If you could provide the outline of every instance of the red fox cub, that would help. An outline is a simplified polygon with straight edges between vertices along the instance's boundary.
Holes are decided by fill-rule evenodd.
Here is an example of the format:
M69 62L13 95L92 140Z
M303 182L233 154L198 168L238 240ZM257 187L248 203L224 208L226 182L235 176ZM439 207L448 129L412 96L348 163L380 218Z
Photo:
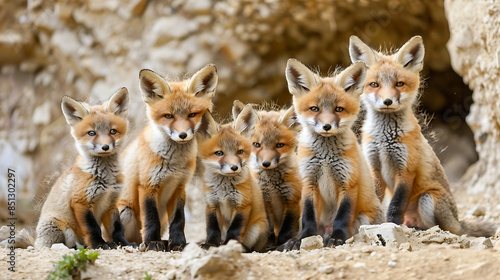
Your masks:
M206 212L207 226L207 239L203 247L218 246L226 243L231 239L237 240L249 251L262 251L267 241L268 233L268 224L261 190L251 175L248 161L251 151L251 144L250 137L255 125L256 116L251 106L247 104L235 120L233 124L217 125L209 113L207 115L210 123L208 131L212 138L202 143L199 155L205 167L204 179L205 183L205 192L207 204Z
M457 210L446 176L438 159L428 142L422 134L417 120L413 112L413 107L417 99L420 82L419 72L423 69L424 47L421 36L414 36L396 52L390 55L375 51L355 36L351 36L349 49L352 62L365 62L368 68L362 99L367 111L366 119L362 129L362 142L364 154L370 165L376 183L378 196L382 201L387 186L393 194L387 213L387 221L426 229L436 225L455 234L467 234L475 236L490 236L494 234L494 226L486 223L467 223L458 221Z
M358 231L360 225L383 222L383 215L380 209L380 203L376 195L374 183L369 171L369 168L351 127L357 117L360 106L359 95L361 94L366 75L365 63L356 63L334 76L323 78L309 70L306 66L294 59L288 59L286 74L289 90L293 95L293 102L298 120L303 127L298 138L298 154L299 170L304 184L302 195L303 206L302 221L302 229L299 239L318 234L318 230L323 233L325 227L333 225L333 231L325 239L325 246L342 245L349 236ZM285 249L296 248L301 242L292 239L285 244Z
M136 242L143 242L147 250L181 250L186 244L184 229L185 222L184 209L186 196L185 191L185 185L191 178L195 169L197 150L197 143L194 134L200 129L202 116L212 108L212 99L214 95L218 79L215 65L207 65L192 76L190 79L178 82L169 82L151 70L141 70L139 76L143 100L146 104L149 123L142 132L126 149L123 157L124 171L124 187L118 202L120 216L125 228L125 237ZM169 241L167 246L160 240L167 227L169 228Z
M121 88L109 100L101 105L92 106L83 102L79 102L67 96L63 97L61 107L67 122L71 127L71 133L75 140L77 149L79 154L71 167L63 173L52 188L42 209L40 219L36 228L37 236L35 243L35 248L50 247L55 243L63 243L69 247L75 247L77 243L86 245L93 249L98 248L107 249L116 248L117 244L122 245L131 245L124 237L123 228L115 204L122 186L123 178L119 167L118 154L122 147L122 143L127 132L128 122L126 118L128 111L129 96L126 88ZM108 242L103 239L100 224L104 225Z
M296 145L295 140L296 132L294 127L294 110L292 106L289 110L275 111L257 111L257 120L252 138L252 152L250 158L250 165L258 184L262 190L266 211L270 225L269 246L280 246L297 234L299 226L300 210L300 203L302 187L296 161ZM246 105L236 100L234 109L241 109ZM233 115L238 115L237 110Z

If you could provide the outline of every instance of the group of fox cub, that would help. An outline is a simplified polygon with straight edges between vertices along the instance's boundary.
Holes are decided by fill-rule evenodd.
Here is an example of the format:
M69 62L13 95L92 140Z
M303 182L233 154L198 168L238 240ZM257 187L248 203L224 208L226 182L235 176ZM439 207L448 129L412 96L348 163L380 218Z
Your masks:
M187 80L179 82L168 81L151 70L140 70L139 80L149 122L140 135L121 152L127 130L128 90L122 87L104 104L93 106L64 96L62 100L62 110L74 136L79 154L74 163L56 182L43 207L37 229L36 248L47 247L59 242L71 247L78 243L105 249L141 243L149 250L181 250L186 244L184 231L185 219L186 184L195 176L203 179L206 202L207 237L202 247L218 246L235 238L250 252L272 248L288 250L298 248L303 237L324 234L325 246L341 245L363 225L380 223L385 221L426 229L435 225L456 234L490 236L494 234L494 225L483 222L466 223L458 220L456 206L440 162L424 137L413 111L421 82L419 72L423 69L424 47L422 38L416 35L393 54L379 53L352 35L349 48L352 65L330 77L321 77L293 58L289 60L285 72L289 90L293 97L293 106L287 109L264 109L234 101L232 122L218 124L211 115L212 103L218 79L215 66L207 65ZM360 99L368 112L362 129L362 145L358 144L356 136L351 129L360 109ZM387 186L392 196L385 216L381 209ZM168 227L169 241L160 239Z

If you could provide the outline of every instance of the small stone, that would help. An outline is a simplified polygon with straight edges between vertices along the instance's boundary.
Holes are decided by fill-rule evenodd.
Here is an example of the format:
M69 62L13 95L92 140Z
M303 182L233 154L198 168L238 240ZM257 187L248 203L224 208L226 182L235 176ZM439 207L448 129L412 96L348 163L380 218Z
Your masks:
M56 244L52 244L51 249L54 250L69 250L69 248L62 243L54 243Z
M472 249L481 250L493 248L493 244L490 238L480 237L481 238L476 238L472 240L470 248L471 247Z
M389 261L388 264L389 267L396 267L397 266L397 262L393 261Z
M485 215L486 213L486 208L484 206L480 205L476 205L476 206L472 208L469 212L469 214L476 217L480 217Z
M356 263L352 266L355 268L365 268L367 267L366 263L359 262L357 263Z
M369 246L361 248L361 252L371 254L369 253L373 252L373 248L372 246Z
M321 267L317 270L321 273L328 274L330 274L334 272L334 266L332 265L326 265Z
M308 250L319 249L323 248L323 239L321 236L317 235L315 236L313 236L302 239L301 243L300 250Z
M495 238L496 239L500 239L500 227L499 227L496 232L494 236Z
M403 243L399 245L399 250L404 251L410 252L412 251L412 247L410 243Z
M144 252L146 251L146 244L145 243L141 243L138 248L139 251Z

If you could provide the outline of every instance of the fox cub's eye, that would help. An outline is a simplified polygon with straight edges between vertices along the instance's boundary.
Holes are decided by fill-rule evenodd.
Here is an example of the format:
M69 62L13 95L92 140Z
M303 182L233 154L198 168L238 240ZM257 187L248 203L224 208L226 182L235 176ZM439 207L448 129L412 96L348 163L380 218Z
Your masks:
M374 88L378 88L379 86L379 84L375 82L373 82L369 84L370 86Z
M396 82L395 86L398 87L402 87L404 84L404 82Z
M243 150L239 150L238 149L237 154L241 154L240 155L244 153L244 151Z
M191 113L187 116L190 118L191 118L197 115L197 113Z
M253 145L254 147L259 148L261 147L261 144L256 142L254 142Z
M218 156L223 156L224 152L223 154L223 151L216 151L214 154Z
M87 134L90 136L95 136L96 134L96 132L94 131L89 131Z
M111 129L110 132L111 135L115 135L117 132L117 130L115 129Z
M314 107L310 107L310 110L314 112L318 112L321 110L316 106L312 106Z
M276 148L280 148L284 147L285 144L283 143L278 143L277 145L276 143Z
M337 112L341 112L345 109L342 107L336 107L335 110Z
M169 119L173 119L175 117L171 114L165 114L165 118Z

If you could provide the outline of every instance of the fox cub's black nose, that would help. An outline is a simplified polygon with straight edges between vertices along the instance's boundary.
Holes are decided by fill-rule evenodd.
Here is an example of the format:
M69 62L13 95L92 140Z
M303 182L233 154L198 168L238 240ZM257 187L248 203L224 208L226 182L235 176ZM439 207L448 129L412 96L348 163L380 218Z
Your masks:
M268 167L272 164L271 163L270 161L264 161L263 163L262 161L262 166L267 168Z
M333 127L329 124L325 124L323 127L324 130L327 131L331 129Z
M109 145L106 144L101 147L102 149L102 150L106 151L109 150Z
M179 138L184 139L187 137L187 133L186 132L182 132L180 133L179 134Z
M387 98L383 101L384 105L388 106L392 105L393 101L391 99Z
M238 170L238 166L236 165L232 165L231 168L231 170L236 171Z

